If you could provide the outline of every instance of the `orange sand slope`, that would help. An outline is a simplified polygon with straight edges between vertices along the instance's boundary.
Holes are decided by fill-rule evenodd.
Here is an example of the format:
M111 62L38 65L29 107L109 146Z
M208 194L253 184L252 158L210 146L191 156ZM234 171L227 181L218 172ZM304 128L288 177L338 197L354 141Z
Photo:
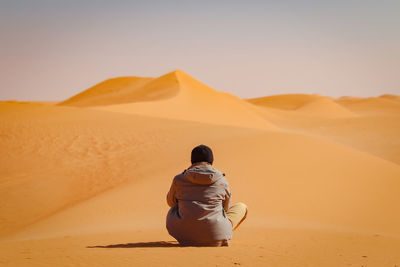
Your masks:
M343 98L336 100L329 98L320 96L294 95L282 95L248 100L246 101L256 104L266 119L283 130L321 138L339 143L393 162L400 164L400 138L398 138L400 131L400 102L390 101L385 100L386 98L395 99L395 96L383 96L375 98L359 99L361 98ZM287 96L289 104L285 105L283 100ZM389 105L384 105L387 101ZM292 106L289 110L288 106Z
M78 107L106 105L123 103L132 102L140 100L151 100L156 99L152 94L152 90L146 88L148 83L154 79L152 78L130 77L121 77L104 81L60 103L62 105L78 106ZM169 88L167 87L160 91L157 96L164 97L173 92L175 88ZM142 90L144 86L147 90Z
M396 212L400 197L400 97L389 95L365 99L347 97L336 99L315 95L285 95L246 100L213 90L182 71L175 71L158 78L125 77L107 80L59 104L0 102L0 144L2 165L0 172L0 262L8 266L41 265L63 266L74 265L97 266L168 266L207 265L334 266L355 265L386 266L400 265L400 214ZM167 207L165 197L173 176L188 167L190 150L201 142L214 148L215 166L226 173L233 195L233 201L245 201L251 209L248 218L234 235L231 248L179 248L164 228ZM108 249L86 247L111 245Z
M218 92L195 79L182 71L177 70L150 81L134 91L129 86L118 94L123 98L111 98L109 103L99 106L97 100L108 96L110 90L104 90L102 83L60 104L63 105L79 105L84 102L88 107L90 103L98 109L117 112L183 120L203 122L221 125L225 125L272 130L278 130L278 128L260 116L255 108L248 103L230 94ZM125 96L130 99L130 103L122 104L118 104L125 101ZM95 96L92 102L85 92ZM119 88L118 80L115 80L116 87Z

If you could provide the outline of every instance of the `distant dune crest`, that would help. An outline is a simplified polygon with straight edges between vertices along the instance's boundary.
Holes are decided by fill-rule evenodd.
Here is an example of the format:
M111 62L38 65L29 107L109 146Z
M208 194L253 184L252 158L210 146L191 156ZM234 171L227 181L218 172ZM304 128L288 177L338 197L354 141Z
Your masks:
M256 107L237 97L228 93L219 92L199 81L181 70L176 70L157 78L149 78L127 77L111 79L101 83L59 104L62 105L83 107L89 107L97 109L122 113L137 114L149 116L183 120L244 127L274 130L280 129L261 116Z
M102 106L147 101L154 101L166 99L176 96L180 93L192 93L199 96L213 90L214 89L209 88L184 72L180 70L177 70L157 78L128 77L124 77L109 79L98 84L74 96L67 100L60 103L60 105L79 106L84 106L88 107L93 106ZM198 90L200 84L204 87ZM184 92L181 90L187 90Z
M274 108L291 111L295 111L299 113L305 113L311 115L326 117L330 118L349 117L356 116L354 113L342 106L336 103L334 99L330 97L326 97L316 94L312 95L302 94L288 94L284 95L279 95L257 98L247 100L253 104L263 107L267 107Z
M176 70L156 78L142 77L122 77L110 79L102 82L58 104L60 105L82 107L86 107L115 112L200 122L281 131L280 121L276 122L276 116L282 116L283 112L287 112L287 116L300 118L302 116L320 118L352 118L365 115L375 115L398 114L400 109L400 97L395 95L383 95L379 97L362 98L349 96L345 96L337 99L316 94L290 94L276 95L250 99L241 99L228 93L217 91L194 78L181 70Z
M176 70L157 78L141 77L121 77L109 79L98 84L60 103L60 105L83 107L108 106L113 105L132 103L164 100L177 97L199 101L205 101L210 103L215 102L215 96L218 94L227 96L227 98L238 98L227 93L218 92L197 80L181 70ZM246 101L257 106L297 111L324 116L333 117L354 116L358 113L363 113L364 110L370 108L374 111L379 113L379 108L395 110L400 106L400 96L386 94L379 97L362 98L351 96L346 96L336 99L316 94L311 95L307 94L283 94L250 99Z
M262 97L258 98L248 99L249 102L257 105L290 110L295 110L299 108L308 102L316 100L323 97L319 95L297 94L284 94L282 95L277 95Z

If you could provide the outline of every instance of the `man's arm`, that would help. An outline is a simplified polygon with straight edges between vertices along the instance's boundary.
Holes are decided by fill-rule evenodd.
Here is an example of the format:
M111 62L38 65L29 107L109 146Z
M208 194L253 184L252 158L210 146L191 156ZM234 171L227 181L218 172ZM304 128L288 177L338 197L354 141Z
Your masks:
M175 195L176 191L175 178L172 183L169 191L167 195L167 202L170 207L174 206L177 202Z
M223 206L225 211L228 211L229 207L230 209L231 203L231 194L228 184L226 184L226 187L225 192L226 190L225 200L223 202Z

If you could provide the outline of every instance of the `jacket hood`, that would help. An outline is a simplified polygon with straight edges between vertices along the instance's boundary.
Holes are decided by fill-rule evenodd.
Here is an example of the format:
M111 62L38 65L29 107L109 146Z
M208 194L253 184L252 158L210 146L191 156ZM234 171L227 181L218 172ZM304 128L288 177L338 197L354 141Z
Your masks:
M218 180L224 176L220 171L207 164L203 164L201 165L193 166L186 170L185 171L183 175L189 181L196 184L206 185L215 183Z

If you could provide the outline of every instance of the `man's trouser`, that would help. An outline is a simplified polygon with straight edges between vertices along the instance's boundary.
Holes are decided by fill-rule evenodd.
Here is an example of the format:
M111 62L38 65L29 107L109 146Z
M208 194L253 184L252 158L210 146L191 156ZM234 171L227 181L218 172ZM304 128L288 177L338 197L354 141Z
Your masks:
M237 229L242 222L243 222L247 215L247 205L241 202L238 202L231 206L227 212L226 213L227 216L230 221L231 221L233 230Z

